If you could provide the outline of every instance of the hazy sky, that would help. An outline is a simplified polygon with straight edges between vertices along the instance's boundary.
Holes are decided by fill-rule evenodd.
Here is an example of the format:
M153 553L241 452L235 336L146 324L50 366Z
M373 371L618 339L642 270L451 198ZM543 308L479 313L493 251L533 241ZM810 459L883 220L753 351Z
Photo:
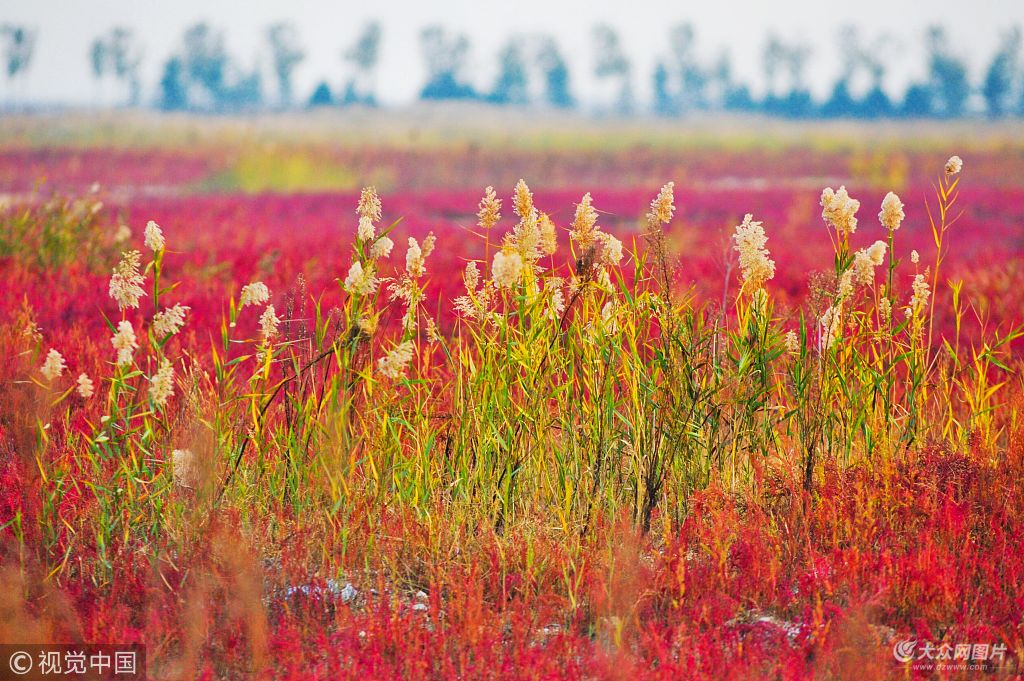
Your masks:
M98 92L86 58L91 39L116 23L133 27L146 46L143 73L146 99L154 98L162 64L178 45L185 26L202 19L224 29L229 50L247 67L266 62L263 31L268 24L285 18L296 25L309 56L296 72L297 92L303 98L321 78L338 87L347 73L339 55L369 19L378 19L383 25L382 56L377 78L379 96L384 102L399 103L411 100L423 83L423 70L417 34L423 26L438 22L471 35L473 46L467 75L477 84L486 85L494 74L496 51L509 33L547 32L556 36L571 66L573 91L586 100L595 96L591 28L598 21L618 26L626 49L633 60L638 96L649 95L651 68L658 55L666 51L668 27L680 21L691 21L696 27L700 54L707 60L728 48L737 75L760 86L760 53L769 30L787 39L805 38L814 48L807 76L818 95L826 94L838 68L837 29L848 22L859 26L867 38L885 31L896 37L900 46L886 84L892 90L923 74L922 36L926 26L939 20L946 25L957 51L969 61L974 79L978 77L1004 31L1013 24L1024 24L1024 2L1017 0L859 0L840 4L811 0L767 0L743 2L732 0L620 0L616 2L572 0L380 0L356 3L339 0L247 0L236 2L199 0L0 0L0 20L27 24L40 30L34 63L25 82L17 86L18 96L50 101L91 102Z

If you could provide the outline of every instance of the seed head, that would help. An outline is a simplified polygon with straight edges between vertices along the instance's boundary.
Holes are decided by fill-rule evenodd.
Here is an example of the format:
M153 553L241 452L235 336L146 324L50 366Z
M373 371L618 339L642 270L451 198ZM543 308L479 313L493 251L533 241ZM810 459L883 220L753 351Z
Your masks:
M546 312L548 317L554 321L558 321L565 310L565 300L562 288L563 280L558 277L550 277L545 282L543 290L549 294L548 305Z
M855 270L851 267L841 274L838 284L837 297L840 302L851 296L854 292L854 276Z
M924 274L917 273L912 284L912 295L907 309L908 317L919 312L925 307L930 296L930 287Z
M357 234L358 241L369 241L373 239L375 235L375 228L371 218L364 216L359 219Z
M852 293L852 284L858 284L869 286L874 282L874 267L881 265L884 261L887 248L887 243L878 240L868 248L859 250L854 255L854 260L850 272L844 273L844 280L848 281L851 288L846 294ZM845 297L842 290L839 297Z
M496 286L500 288L509 288L514 286L519 282L523 268L523 261L520 255L516 252L506 253L502 250L495 253L492 265L492 278Z
M547 213L540 213L537 222L540 239L540 250L545 255L551 256L557 251L557 236L556 227Z
M404 341L378 360L378 369L380 373L386 377L393 379L397 379L403 376L406 372L408 366L412 359L414 351L414 345L412 341Z
M659 224L666 225L671 222L675 210L674 201L674 182L668 182L661 189L658 195L651 203L651 209L647 216L648 226L653 229Z
M890 300L887 296L879 298L878 307L878 312L880 319L883 324L889 322L891 315L891 304Z
M66 367L65 361L62 354L55 349L50 349L41 368L41 373L48 381L52 381L61 376Z
M427 317L426 324L426 337L429 344L433 344L442 340L441 336L436 323L432 317Z
M374 269L372 265L368 265L365 269L359 261L355 261L351 265L343 285L345 291L352 295L370 295L375 291L379 282L375 275Z
M753 220L752 214L746 214L743 223L737 226L733 238L735 242L734 248L739 254L739 262L744 281L754 287L759 288L768 280L774 277L775 269L775 262L769 258L769 251L765 248L767 237L764 231L762 222Z
M77 379L77 393L84 399L89 399L94 393L94 383L85 373L81 373Z
M485 231L493 227L500 220L500 212L502 201L497 198L493 186L488 186L485 190L485 194L479 204L479 210L478 215L480 227Z
M963 166L963 160L957 155L952 155L947 161L945 165L945 173L947 177L951 177L960 173Z
M179 332L185 322L186 314L190 307L177 304L172 307L164 310L154 315L152 323L152 328L156 337L161 339Z
M855 252L853 263L851 267L853 283L856 283L867 286L874 282L874 267L871 257L864 248Z
M33 320L28 319L22 331L23 336L33 342L39 342L42 338L42 330Z
M276 316L274 307L271 303L264 311L259 320L262 335L264 340L268 341L278 334L278 326L282 320Z
M116 301L120 310L123 311L128 308L138 308L140 298L146 294L141 285L144 283L144 278L139 270L141 255L136 249L122 253L122 260L114 269L109 284L109 296Z
M505 235L504 242L504 250L518 252L525 263L534 264L541 256L541 235L539 227L539 217L537 211L534 209L516 224L512 231Z
M373 186L362 189L359 200L357 209L357 213L362 218L367 218L373 222L377 222L381 220L382 212L382 204Z
M871 246L866 249L866 252L871 261L872 265L879 266L883 264L887 250L887 246L886 242L877 239Z
M252 305L261 305L267 302L270 297L270 292L267 286L262 282L257 281L246 285L242 289L240 297L240 309Z
M474 319L477 315L477 304L471 296L463 295L455 298L453 302L453 308L458 316L468 319Z
M406 258L406 271L409 276L415 278L422 276L425 272L425 262L426 256L421 247L415 238L409 236L408 243L408 248Z
M514 212L521 218L525 218L534 210L533 197L528 187L522 178L517 183L514 191L513 206Z
M784 343L787 351L793 354L799 352L799 338L795 331L789 329L784 336Z
M597 233L600 229L596 224L599 215L592 205L592 199L590 193L586 193L577 205L572 225L570 231L570 237L579 247L582 252L586 252L597 240Z
M388 236L380 236L371 246L369 252L369 257L373 260L377 260L389 257L390 253L393 249L394 243Z
M897 231L905 217L904 206L900 199L895 193L890 191L885 197L881 205L881 210L878 217L882 225L890 231Z
M150 220L147 224L144 234L144 245L148 248L155 252L162 251L165 247L165 240L161 229L155 221Z
M362 317L358 320L358 327L363 334L368 337L374 334L378 327L379 319L377 315L372 315L368 316Z
M472 293L476 290L479 282L479 269L475 261L470 261L465 268L464 277L464 282L467 292Z
M161 408L165 406L174 393L174 370L170 360L165 357L162 361L158 370L153 376L149 378L150 384L149 394L153 402L156 406Z
M623 249L622 242L615 237L607 233L601 232L599 241L601 245L600 260L601 265L616 266L621 262L623 255Z
M130 321L123 320L118 323L117 330L111 341L112 346L117 352L117 357L116 364L119 366L124 366L131 363L134 350L138 347L136 335Z
M834 191L829 187L822 192L820 204L823 208L822 218L836 230L841 233L849 235L856 231L857 221L855 215L860 206L860 202L849 197L844 185L838 191Z
M829 350L835 341L840 337L842 316L842 309L840 305L836 305L828 308L823 315L820 321L820 342L819 347L822 352Z
M424 259L428 258L432 253L436 244L436 237L431 231L424 239L422 246L423 256Z

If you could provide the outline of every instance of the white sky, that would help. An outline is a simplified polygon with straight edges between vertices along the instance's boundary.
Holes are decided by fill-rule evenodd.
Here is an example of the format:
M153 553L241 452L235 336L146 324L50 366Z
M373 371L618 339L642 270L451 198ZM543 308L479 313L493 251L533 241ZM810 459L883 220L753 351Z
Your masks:
M650 72L657 56L666 50L668 27L680 21L691 21L697 29L699 53L708 61L725 47L731 52L735 74L758 87L761 83L760 53L769 30L787 39L804 38L814 46L807 77L817 95L826 95L838 71L837 30L842 24L855 23L867 38L886 30L902 45L885 84L893 92L923 73L923 32L930 23L944 22L959 53L968 60L976 81L1007 27L1024 23L1024 2L1017 0L860 0L838 4L812 0L654 0L504 0L380 0L358 3L340 0L237 0L0 0L0 22L25 23L40 30L32 70L15 91L20 99L83 103L95 101L97 89L89 68L87 53L90 40L116 23L133 27L146 46L143 73L145 99L153 98L163 62L178 45L185 26L202 19L224 29L229 50L248 67L256 64L264 47L264 28L282 18L295 24L309 56L296 71L296 95L304 99L317 81L326 78L336 89L346 74L340 56L368 20L377 19L383 24L382 55L377 77L379 99L388 103L410 102L424 82L418 35L420 28L436 22L469 33L473 44L468 75L475 84L487 86L494 73L497 49L509 33L544 31L555 35L570 65L573 92L585 101L594 97L592 25L605 21L618 27L628 54L633 58L637 96L646 100L650 91Z

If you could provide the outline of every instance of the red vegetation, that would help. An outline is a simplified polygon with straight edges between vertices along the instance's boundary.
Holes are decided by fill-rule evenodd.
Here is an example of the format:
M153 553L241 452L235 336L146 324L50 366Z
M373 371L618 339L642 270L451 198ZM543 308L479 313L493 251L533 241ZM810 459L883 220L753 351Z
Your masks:
M900 639L1007 644L1010 660L1024 654L1020 617L1024 601L1024 424L1015 423L1005 455L927 447L890 466L828 467L813 496L801 488L799 471L779 463L743 495L729 493L718 480L690 497L689 514L680 522L656 516L651 533L640 537L626 520L607 524L579 544L517 527L506 533L445 523L443 506L430 521L386 509L360 509L345 518L345 533L317 518L294 517L288 509L251 527L228 511L197 525L194 535L163 546L109 546L110 579L98 584L82 577L78 565L99 559L96 547L83 540L58 578L48 576L63 557L46 552L37 519L42 486L24 437L37 406L15 383L25 368L12 359L0 372L0 642L26 639L144 642L154 678L488 679L889 678L904 675L891 650ZM817 206L820 188L793 177L765 185L728 179L764 177L781 165L800 178L848 168L841 154L803 155L621 152L600 167L563 157L513 152L505 162L489 151L469 150L455 169L412 152L339 153L338 162L398 168L393 191L383 193L384 224L399 220L391 262L400 263L406 236L438 235L438 247L426 264L442 328L448 328L465 261L483 257L487 242L475 226L475 208L486 183L508 199L512 174L537 169L535 202L563 229L583 191L591 191L604 228L629 243L661 181L677 180L677 217L669 231L678 284L716 301L738 281L728 236L747 211L764 222L779 275L769 284L782 312L806 297L812 273L832 271L832 249ZM249 281L265 280L280 307L301 274L309 293L330 309L348 267L358 194L256 195L181 192L214 172L222 162L160 151L10 151L0 154L0 188L23 193L45 174L48 187L83 190L99 179L104 229L128 224L137 248L147 219L160 223L169 242L165 265L183 283L166 298L192 307L181 347L201 357L218 333L229 297ZM975 327L1007 324L1022 317L1024 186L1008 184L994 154L969 159L987 181L965 183L945 277L964 280ZM109 356L109 338L100 312L112 313L106 285L117 254L111 247L106 262L76 261L60 268L38 269L0 257L0 349L12 357L20 346L13 324L26 302L47 338L62 338L72 372L90 371L78 358ZM918 249L923 267L935 258L923 200L933 192L917 168L942 166L912 154L914 180L899 190L909 216L896 236L901 251ZM862 201L856 248L885 237L875 217L886 189L848 181L847 188ZM73 484L59 501L59 516L70 519L93 511ZM356 594L329 578L324 564L347 574ZM1024 400L1018 383L1006 397L1020 408ZM507 217L489 238L495 244L510 222ZM71 544L58 526L53 546ZM174 195L158 196L153 187L176 187ZM613 176L623 166L631 169L625 181ZM909 297L909 280L897 284Z

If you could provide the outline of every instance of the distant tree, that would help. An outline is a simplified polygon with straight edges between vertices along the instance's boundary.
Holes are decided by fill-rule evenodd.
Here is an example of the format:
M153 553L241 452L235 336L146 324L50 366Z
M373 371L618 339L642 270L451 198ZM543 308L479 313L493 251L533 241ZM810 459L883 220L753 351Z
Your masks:
M457 99L470 99L478 96L473 87L464 81L462 73L470 46L469 39L463 34L450 35L445 29L439 26L429 26L421 32L421 45L427 68L427 81L420 92L420 98L426 100Z
M262 79L258 69L244 70L234 63L226 51L222 33L202 22L186 28L180 50L166 62L161 83L161 106L166 109L186 108L217 111L253 109L263 105Z
M728 52L722 52L718 57L706 70L706 76L705 95L708 107L714 109L725 109L730 93L735 87L733 80L732 65Z
M884 88L884 80L888 64L892 63L894 43L890 36L884 33L876 37L870 46L861 52L860 59L868 74L869 80L869 88L860 105L861 115L870 118L890 116L895 113L894 105Z
M659 60L656 64L652 75L653 95L653 104L655 113L664 116L670 116L678 113L675 99L669 87L669 73L668 69L663 61Z
M230 110L253 110L261 108L264 103L263 96L262 79L259 69L255 68L247 72L239 73L224 90L221 96L219 108Z
M498 53L499 71L488 100L498 104L524 105L529 101L528 85L529 85L523 40L519 37L511 37Z
M95 79L100 79L105 75L107 67L106 48L106 42L103 36L99 36L91 40L88 53L91 72Z
M791 87L789 95L785 101L783 113L793 117L805 117L811 115L814 106L812 98L804 80L807 61L810 57L812 50L808 44L793 43L790 48L788 56L788 68L790 76Z
M844 25L839 28L838 35L838 43L841 68L839 79L848 83L854 79L862 62L864 50L861 46L860 36L856 27L851 25Z
M859 108L861 117L868 118L876 118L892 116L895 112L892 101L880 84L873 84L868 92L861 101Z
M671 27L668 37L669 53L657 61L653 75L655 93L654 110L663 115L674 115L696 110L725 109L730 92L734 86L732 82L732 67L728 54L722 53L716 59L704 62L698 56L696 31L691 23L684 23Z
M670 50L674 63L674 68L678 82L678 91L677 108L682 111L707 108L708 104L706 91L709 75L697 60L695 48L696 44L696 34L692 24L684 23L671 28L669 36Z
M754 99L747 84L738 83L740 84L731 84L724 98L723 105L726 110L741 112L749 112L757 109L757 103Z
M24 26L11 24L0 25L0 39L6 77L12 92L11 98L13 101L13 83L17 77L26 73L31 63L37 36L37 32Z
M269 27L266 34L270 48L274 74L278 84L278 99L281 106L287 108L291 106L293 98L293 74L295 69L305 58L306 54L300 45L297 32L293 25L283 22L279 22Z
M858 115L859 109L858 104L854 99L850 92L849 85L849 80L845 78L840 78L834 85L831 95L822 106L822 115L826 117L833 118L853 117Z
M767 89L766 99L773 99L779 97L779 75L787 56L787 48L775 34L769 34L762 52L762 61Z
M341 95L336 102L344 106L349 106L363 103L363 97L361 96L356 88L355 81L351 79L347 81Z
M789 117L804 117L813 114L814 104L811 95L805 84L804 75L807 61L812 51L808 45L796 42L787 44L775 35L770 35L763 52L763 62L768 88L763 105L766 112ZM788 88L784 90L780 87L779 75L786 75Z
M856 28L852 26L844 26L840 28L838 41L841 67L839 76L828 99L822 106L821 112L823 116L832 118L841 117L852 117L858 115L859 107L851 92L852 82L862 62L862 50L859 44L859 38Z
M113 71L116 78L127 85L127 100L130 105L136 105L140 102L141 86L141 80L139 70L143 57L143 50L136 40L134 33L131 29L124 27L115 27L112 32L110 41L111 45L110 52L113 56Z
M904 99L900 109L900 114L905 117L914 118L919 118L931 116L935 113L932 105L933 93L932 89L928 84L922 83L912 83L907 89L904 95Z
M90 43L89 54L90 68L98 87L100 87L102 80L106 73L107 67L106 46L106 42L103 37L97 37Z
M374 79L375 70L379 60L380 46L382 33L380 24L376 22L370 22L364 28L351 48L345 51L342 56L344 60L352 65L353 72L346 83L344 102L349 103L360 103L374 106L376 102Z
M159 107L167 111L178 111L187 109L189 105L185 80L185 70L181 58L173 56L165 63L163 74L160 81L160 94Z
M95 38L91 44L89 52L90 65L95 78L100 82L107 76L111 76L117 81L124 83L126 87L126 102L131 105L139 104L141 90L141 83L139 69L142 59L142 48L137 44L132 29L118 26Z
M749 112L757 107L752 97L748 86L736 80L733 74L731 58L728 53L723 53L719 57L712 70L711 84L716 89L715 100L721 109L742 112Z
M321 81L314 90L308 102L308 108L315 108L333 105L334 101L329 85L326 81Z
M1003 37L1001 45L994 55L987 69L982 88L982 94L985 100L987 112L990 117L997 118L1006 114L1012 106L1013 87L1019 76L1019 60L1021 45L1021 31L1019 27L1013 27Z
M631 63L622 48L618 32L611 26L607 24L599 24L593 28L593 35L596 58L595 63L595 74L599 81L610 81L617 84L618 90L614 105L615 110L621 114L631 113L633 108L633 96Z
M571 108L575 103L570 88L570 76L567 64L558 47L557 43L553 37L545 36L540 38L536 60L541 73L544 86L543 98L550 105L557 108Z
M197 104L211 108L219 108L227 97L227 74L229 58L224 45L223 35L204 23L198 23L186 29L183 40L184 44L181 56L186 79L189 105L195 106L193 91L201 90L198 96L207 101Z
M945 29L940 26L934 26L928 29L927 44L929 56L929 84L931 91L933 112L940 116L950 118L962 116L965 110L970 90L965 63L951 52Z

